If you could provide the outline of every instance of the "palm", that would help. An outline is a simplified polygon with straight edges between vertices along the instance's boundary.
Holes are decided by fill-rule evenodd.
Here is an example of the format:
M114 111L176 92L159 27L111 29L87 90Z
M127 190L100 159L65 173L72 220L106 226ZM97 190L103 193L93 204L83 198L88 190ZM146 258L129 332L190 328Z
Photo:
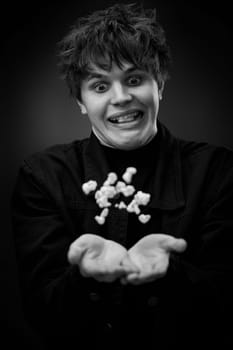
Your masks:
M123 279L123 283L129 282L135 284L139 284L152 281L162 277L166 274L169 264L170 251L182 252L186 247L186 242L182 239L177 239L171 236L163 234L152 234L144 237L133 246L128 252L129 257L134 264L138 267L140 273L131 273Z
M85 234L76 240L71 246L68 254L68 258L71 263L79 266L81 274L86 277L93 277L99 281L112 282L120 276L124 275L128 271L136 271L128 266L126 267L121 265L122 260L127 259L128 254L126 249L122 246L116 242L102 238L102 237L91 234Z

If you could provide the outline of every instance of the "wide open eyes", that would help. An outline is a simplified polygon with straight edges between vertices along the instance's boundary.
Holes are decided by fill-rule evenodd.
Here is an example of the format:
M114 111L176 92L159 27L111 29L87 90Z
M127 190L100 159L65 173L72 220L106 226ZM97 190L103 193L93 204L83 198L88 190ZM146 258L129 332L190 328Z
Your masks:
M137 87L141 85L145 79L145 76L142 74L134 74L126 76L120 82L122 86L131 87ZM109 81L105 80L95 80L89 85L89 89L94 91L97 93L103 93L109 90L114 83L114 80L113 83L110 79Z
M143 79L143 77L138 75L135 75L128 77L127 81L127 85L132 86L136 86L140 85Z
M103 92L107 91L108 87L109 84L108 84L104 82L97 82L93 84L92 88L93 88L95 92L99 93L103 93Z

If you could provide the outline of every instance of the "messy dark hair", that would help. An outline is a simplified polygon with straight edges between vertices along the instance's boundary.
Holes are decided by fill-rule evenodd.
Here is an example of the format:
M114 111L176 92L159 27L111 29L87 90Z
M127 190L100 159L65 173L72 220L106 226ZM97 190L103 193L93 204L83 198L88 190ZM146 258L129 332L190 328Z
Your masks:
M141 5L129 4L116 4L104 10L98 10L86 17L79 18L70 31L58 45L58 64L60 68L61 75L67 82L71 95L81 101L80 85L82 80L91 72L90 64L94 64L102 69L110 70L113 62L121 68L123 62L132 63L135 67L146 70L152 73L160 87L162 83L169 78L169 71L171 60L170 51L166 41L165 34L163 29L156 19L156 9L144 9Z

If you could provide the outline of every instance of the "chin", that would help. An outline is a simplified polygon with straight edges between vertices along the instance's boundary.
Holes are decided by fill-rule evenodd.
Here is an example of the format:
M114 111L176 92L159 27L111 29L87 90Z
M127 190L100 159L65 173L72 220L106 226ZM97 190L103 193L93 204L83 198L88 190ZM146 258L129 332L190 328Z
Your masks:
M111 143L112 147L124 150L133 150L141 147L148 143L148 142L153 136L148 134L148 132L146 135L142 135L142 130L138 131L139 130L125 134L122 134L114 135L114 137L108 140L110 145Z

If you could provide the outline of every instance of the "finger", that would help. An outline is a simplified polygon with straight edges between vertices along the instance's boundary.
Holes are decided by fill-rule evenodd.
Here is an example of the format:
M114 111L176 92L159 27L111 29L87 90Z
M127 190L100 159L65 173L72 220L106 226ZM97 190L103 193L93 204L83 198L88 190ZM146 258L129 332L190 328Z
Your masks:
M164 259L152 264L146 264L142 265L140 272L141 273L135 274L130 274L126 276L125 277L127 283L130 283L136 285L154 281L165 276L168 268L168 263L169 265L168 259Z
M99 281L110 282L111 282L125 275L125 270L123 266L117 265L107 266L102 264L98 264L91 262L91 264L85 264L82 271L83 275L94 278L95 279Z
M122 261L121 262L121 266L125 269L123 270L127 273L132 273L130 272L135 273L133 272L138 273L139 271L139 267L133 262L129 256L128 254L127 257L126 255Z
M101 263L97 260L92 261L94 260L87 258L89 257L84 256L84 257L80 262L79 269L83 276L88 277L92 277L104 275L107 273L107 270L105 265Z
M152 276L148 277L142 277L142 275L136 274L134 275L132 275L126 276L124 283L124 284L139 285L146 283L151 282L154 280L156 280L156 277L151 278L153 277Z
M122 276L126 274L126 270L124 266L120 265L115 265L117 266L112 266L107 269L106 270L106 274L112 275L116 275L118 277Z
M116 279L120 276L116 275L103 274L105 275L100 274L102 275L97 275L93 276L94 279L100 282L103 282L110 283L116 280Z
M133 284L132 282L136 281L137 280L138 280L139 273L132 273L130 274L129 274L125 276L121 279L121 283L125 285L127 284L131 284L129 283Z
M148 263L145 263L141 265L140 270L138 273L131 273L126 276L126 278L129 283L134 282L136 283L137 281L146 279L151 277L154 273L152 264Z
M142 275L126 276L126 278L124 282L124 284L128 284L137 285L143 284L155 281L163 276L161 274L157 275L158 274L154 274L152 275Z
M118 279L119 277L122 278L125 276L125 272L124 269L116 269L113 271L106 270L106 271L101 273L97 273L91 276L95 279L101 282L112 282Z

